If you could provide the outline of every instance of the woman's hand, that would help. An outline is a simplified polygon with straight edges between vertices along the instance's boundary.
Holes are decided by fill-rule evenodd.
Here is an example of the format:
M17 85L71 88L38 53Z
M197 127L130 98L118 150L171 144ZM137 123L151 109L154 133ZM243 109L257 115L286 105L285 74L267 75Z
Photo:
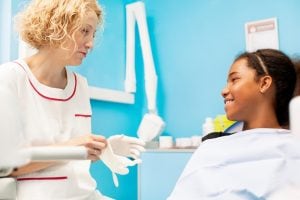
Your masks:
M94 161L99 160L99 156L101 155L103 149L106 147L107 143L105 137L99 135L87 134L74 138L70 139L68 142L64 143L65 145L76 146L84 146L87 148L87 152L88 154L87 159Z

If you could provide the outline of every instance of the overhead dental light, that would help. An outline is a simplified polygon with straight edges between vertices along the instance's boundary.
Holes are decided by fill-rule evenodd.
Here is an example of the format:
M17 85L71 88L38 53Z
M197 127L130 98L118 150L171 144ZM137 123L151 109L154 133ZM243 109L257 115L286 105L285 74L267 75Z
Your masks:
M137 22L141 45L143 59L144 65L144 70L145 88L147 100L148 108L148 113L145 114L139 126L137 133L139 137L145 141L150 141L160 134L164 129L165 123L159 115L158 115L156 103L157 89L157 77L155 69L149 36L146 18L145 7L144 2L137 2L126 5L126 23L127 21L126 30L126 70L125 87L125 91L131 93L135 93L136 91L135 59L135 22Z

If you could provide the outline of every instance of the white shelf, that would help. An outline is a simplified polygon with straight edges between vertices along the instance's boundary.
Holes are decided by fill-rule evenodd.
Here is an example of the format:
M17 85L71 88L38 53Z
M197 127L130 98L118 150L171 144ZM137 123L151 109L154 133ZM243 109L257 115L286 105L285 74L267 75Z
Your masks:
M134 104L134 94L129 93L122 91L109 89L90 86L89 87L90 98L94 100L98 100L114 102L121 103L130 104Z

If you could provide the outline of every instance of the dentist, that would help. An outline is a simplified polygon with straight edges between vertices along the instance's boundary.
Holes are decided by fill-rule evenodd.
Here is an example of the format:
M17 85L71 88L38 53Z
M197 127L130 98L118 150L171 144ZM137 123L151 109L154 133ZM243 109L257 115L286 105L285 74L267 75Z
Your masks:
M18 30L23 40L39 51L35 54L26 58L13 61L0 66L0 86L11 91L18 104L22 127L20 139L27 146L83 146L87 149L88 155L87 160L62 162L33 162L19 168L10 174L17 179L17 200L93 200L108 199L96 189L96 183L89 171L91 161L98 161L102 151L108 146L108 141L103 136L91 134L91 119L92 113L90 103L87 80L79 74L69 71L65 66L76 66L80 65L94 45L94 37L97 27L102 24L103 12L96 0L32 0L28 5L16 18ZM139 140L121 136L111 138L110 144L115 154L128 157L137 157L143 145ZM0 134L10 134L5 131ZM11 123L10 121L0 123Z

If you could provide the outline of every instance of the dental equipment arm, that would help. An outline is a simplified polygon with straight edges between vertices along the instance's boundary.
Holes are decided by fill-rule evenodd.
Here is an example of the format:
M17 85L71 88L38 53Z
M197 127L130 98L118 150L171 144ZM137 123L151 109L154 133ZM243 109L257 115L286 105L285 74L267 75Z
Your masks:
M137 21L140 38L142 50L143 59L144 63L144 72L146 92L148 104L148 108L149 112L156 114L157 112L156 104L157 84L157 77L154 65L153 57L150 42L149 33L146 19L145 8L144 4L141 2L137 2L136 4L137 8L135 14Z
M29 155L30 156L32 161L51 161L70 160L83 160L87 158L87 150L85 147L81 146L75 146L73 147L32 147L25 150Z
M126 23L127 21L126 30L126 68L125 81L124 83L125 87L125 91L131 93L135 93L136 91L135 62L135 19L134 14L131 7L130 6L126 6Z
M148 106L148 113L145 114L142 120L138 129L137 133L140 138L145 141L150 141L160 134L164 130L165 122L158 115L156 103L157 89L157 77L154 64L147 24L145 11L145 7L143 2L137 2L126 5L127 27L127 37L126 68L126 80L125 85L127 86L135 84L134 63L134 55L135 51L134 46L134 33L135 35L134 26L134 17L137 22L141 45L144 64L144 68L145 86L146 93Z

